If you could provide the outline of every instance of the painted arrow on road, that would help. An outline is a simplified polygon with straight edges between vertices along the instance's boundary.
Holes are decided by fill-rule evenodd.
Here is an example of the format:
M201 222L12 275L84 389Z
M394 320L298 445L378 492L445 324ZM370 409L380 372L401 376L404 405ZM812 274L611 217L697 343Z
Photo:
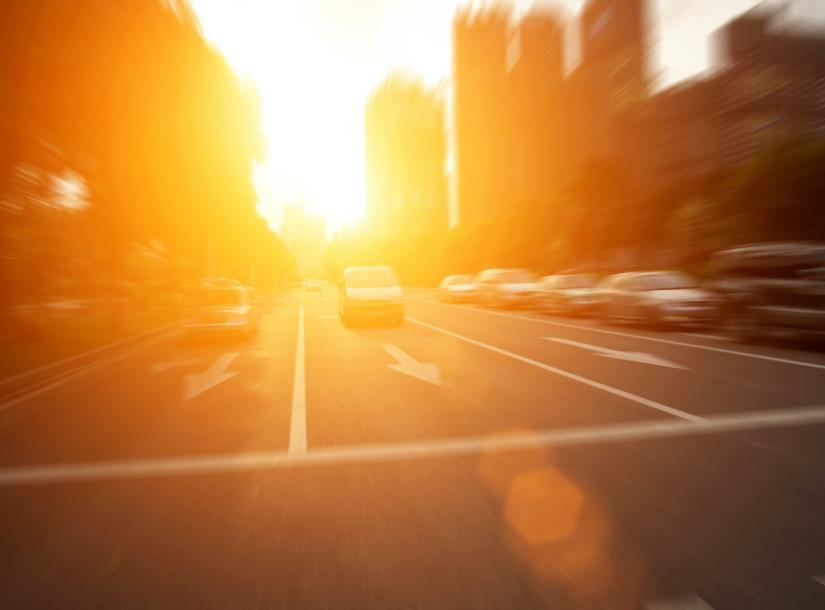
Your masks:
M200 357L192 358L156 363L150 367L150 373L154 375L162 373L172 369L189 366L200 363L204 360L201 356Z
M227 372L226 370L231 363L240 355L236 352L231 352L222 355L205 371L200 373L189 375L184 379L183 401L187 401L203 393L233 377L238 373L237 371Z
M713 610L713 608L700 598L695 596L689 596L685 597L676 597L656 600L649 602L644 606L645 610Z
M381 345L385 351L397 361L397 363L387 365L389 368L401 373L435 385L441 385L440 371L437 365L430 363L423 363L419 362L395 345Z
M543 337L544 340L551 341L585 349L596 352L601 356L645 364L686 370L686 367L678 364L666 359L651 354L639 352L629 352L607 348L600 346L564 339L553 337Z

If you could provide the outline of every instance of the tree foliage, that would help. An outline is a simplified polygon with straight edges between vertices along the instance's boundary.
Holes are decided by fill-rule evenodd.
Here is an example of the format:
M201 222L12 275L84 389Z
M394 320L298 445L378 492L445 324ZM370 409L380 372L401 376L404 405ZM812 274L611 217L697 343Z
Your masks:
M286 259L283 244L255 212L256 196L252 179L254 163L263 152L256 96L233 73L223 57L204 40L190 7L182 0L78 0L70 3L63 0L6 0L0 7L0 151L0 195L9 191L15 168L27 163L45 172L59 172L68 167L82 177L88 188L89 207L86 211L104 262L113 278L122 272L121 259L131 244L153 239L162 241L171 258L184 260L201 272L206 271L208 244L212 244L228 267L240 268L256 260L276 267ZM40 154L45 142L51 155Z

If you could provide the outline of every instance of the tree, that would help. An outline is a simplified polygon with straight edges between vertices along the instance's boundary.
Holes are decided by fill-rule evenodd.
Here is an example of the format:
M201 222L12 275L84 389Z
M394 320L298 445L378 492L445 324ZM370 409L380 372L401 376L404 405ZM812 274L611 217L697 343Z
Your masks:
M252 180L253 165L263 152L257 100L253 92L236 77L223 57L204 40L194 15L185 0L78 0L72 3L61 0L6 0L0 7L0 152L0 197L8 193L14 168L27 164L48 175L71 167L88 185L90 206L86 213L95 231L102 255L96 259L114 286L124 276L123 257L133 243L161 239L171 262L187 259L198 272L205 272L208 246L212 242L230 266L240 268L263 256L277 256L279 268L288 256L283 244L256 213L256 195ZM4 209L1 213L22 218L23 210ZM44 142L53 154L38 154Z
M794 240L799 239L825 240L825 144L825 140L806 137L796 137L775 142L749 162L742 166L730 181L726 196L724 213L732 222L735 241Z
M567 192L570 202L565 226L570 242L573 258L580 261L597 262L603 261L615 249L634 245L635 237L633 230L639 215L640 205L624 169L614 159L600 158L592 160L583 166L571 184Z

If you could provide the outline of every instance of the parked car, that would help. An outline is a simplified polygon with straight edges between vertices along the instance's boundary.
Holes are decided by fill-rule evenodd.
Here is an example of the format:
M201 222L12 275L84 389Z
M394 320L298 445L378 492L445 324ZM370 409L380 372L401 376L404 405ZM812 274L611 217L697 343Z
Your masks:
M711 260L712 278L710 286L719 297L719 323L724 333L737 340L750 341L766 337L777 337L790 335L813 336L825 334L825 243L801 242L783 242L748 245L718 252Z
M686 324L690 325L703 324L712 321L716 309L715 297L711 292L700 287L695 279L684 273L667 271L621 273L606 278L597 288L599 306L603 318L612 321L634 321L656 328L668 325Z
M597 283L596 278L587 274L558 274L544 277L539 283L540 295L540 306L545 311L551 313L574 315L582 315L591 313L596 304L596 296L594 290Z
M306 290L311 291L320 291L322 288L322 283L319 279L315 278L308 278L305 283Z
M258 327L258 314L251 289L236 280L217 278L205 281L198 293L194 315L185 323L185 330L190 336L197 337L220 336L236 336L247 337L254 334Z
M339 305L339 315L346 327L363 320L372 320L385 321L397 325L402 324L404 319L404 308L403 293L396 274L390 267L380 266L364 266L360 267L349 267L344 270L340 286Z
M451 275L444 278L439 286L439 297L442 301L449 302L469 302L473 300L476 292L476 286L472 275Z
M490 269L480 272L475 281L477 288L478 301L484 305L496 307L531 307L535 304L538 293L537 279L534 273L526 269Z

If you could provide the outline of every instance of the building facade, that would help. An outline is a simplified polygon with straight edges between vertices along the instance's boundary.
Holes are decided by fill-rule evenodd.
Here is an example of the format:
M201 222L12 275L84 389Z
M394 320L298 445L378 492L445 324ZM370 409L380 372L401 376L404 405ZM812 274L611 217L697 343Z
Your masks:
M509 14L498 10L476 11L469 9L460 9L453 22L453 148L455 155L455 192L457 197L459 223L470 224L488 217L497 210L508 194L500 169L507 164L509 150L507 104L507 52L509 41Z
M579 167L595 158L613 158L631 173L641 174L643 169L641 161L646 145L640 125L645 111L645 101L650 91L649 66L649 3L645 0L592 0L583 7L579 23L581 46L581 59L569 78L567 93L568 125L570 130L566 138L570 146L570 154L574 166Z
M747 161L776 139L803 134L825 136L825 33L800 30L781 21L782 11L763 7L744 14L725 25L714 34L713 42L717 51L716 66L712 72L660 92L650 99L651 112L648 126L652 175L660 182L677 181L735 167Z
M365 140L367 200L367 229L374 234L392 235L400 231L423 229L430 231L446 231L448 222L448 196L446 172L446 153L447 147L444 104L440 93L425 88L420 82L400 76L393 76L384 81L374 92L367 104L365 118Z

